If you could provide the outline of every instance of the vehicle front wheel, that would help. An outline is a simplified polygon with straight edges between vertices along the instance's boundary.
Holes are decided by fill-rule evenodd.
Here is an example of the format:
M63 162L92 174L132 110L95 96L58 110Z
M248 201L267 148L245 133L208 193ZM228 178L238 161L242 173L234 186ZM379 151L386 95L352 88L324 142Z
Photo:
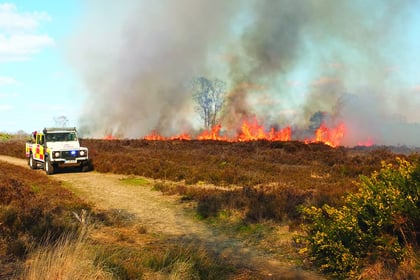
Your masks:
M37 167L37 162L34 160L33 155L32 153L29 158L29 165L31 169L36 169Z
M55 170L55 167L54 166L50 161L49 157L46 157L44 165L46 174L49 175L50 175L54 174Z

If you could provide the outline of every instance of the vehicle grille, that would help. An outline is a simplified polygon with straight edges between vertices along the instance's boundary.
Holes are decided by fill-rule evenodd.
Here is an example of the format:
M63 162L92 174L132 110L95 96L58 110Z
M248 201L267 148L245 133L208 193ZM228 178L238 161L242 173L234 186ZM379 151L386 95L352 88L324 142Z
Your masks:
M72 160L79 156L79 151L76 151L73 155L71 152L73 151L63 151L62 154L62 158L66 159L67 160Z

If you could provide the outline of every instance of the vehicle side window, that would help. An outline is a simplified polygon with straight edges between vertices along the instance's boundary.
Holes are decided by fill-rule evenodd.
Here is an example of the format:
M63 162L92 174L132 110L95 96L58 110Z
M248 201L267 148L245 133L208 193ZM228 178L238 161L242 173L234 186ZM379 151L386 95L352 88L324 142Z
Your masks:
M67 141L75 141L75 135L73 133L69 133L67 137Z
M40 135L39 140L39 144L43 145L44 143L44 135Z

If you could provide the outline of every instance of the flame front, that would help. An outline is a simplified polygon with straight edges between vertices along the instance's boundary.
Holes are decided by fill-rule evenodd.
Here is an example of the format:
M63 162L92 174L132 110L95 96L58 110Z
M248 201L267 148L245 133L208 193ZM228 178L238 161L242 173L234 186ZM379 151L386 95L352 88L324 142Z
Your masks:
M153 131L148 135L143 138L146 140L162 141L167 140L166 138L158 134L157 131L153 130L155 131Z
M372 138L371 137L367 137L369 138L365 141L360 141L358 142L358 146L364 146L368 147L373 146L374 142Z
M182 140L186 141L194 139L199 140L208 140L234 142L243 142L263 140L272 141L292 141L292 128L288 126L278 130L272 126L269 130L261 124L255 119L251 121L244 120L236 136L227 136L221 135L222 129L222 125L218 124L208 130L205 130L195 138L186 132L175 136L167 137L160 135L155 129L148 135L143 138L146 140L156 141L175 140ZM343 122L337 126L332 128L328 127L325 123L322 123L316 131L313 138L305 139L304 143L313 143L320 142L333 147L339 146L346 132L346 128ZM108 135L103 138L108 140L119 139L112 135ZM372 145L373 141L369 138L367 142L359 145Z
M254 118L254 121L243 121L240 131L236 134L238 135L233 137L222 136L221 133L222 126L219 123L208 130L205 130L195 138L198 140L213 140L218 141L239 142L254 141L258 140L279 141L290 141L292 138L292 131L290 126L286 127L280 130L273 128L267 131L263 125L260 125ZM184 133L177 136L165 137L159 134L155 131L152 131L152 133L144 137L145 140L163 141L164 140L189 140L194 139L188 133Z
M227 137L220 136L220 131L222 126L219 124L217 125L216 125L210 130L206 130L201 133L197 138L199 140L211 140L224 141L228 141Z
M266 140L273 141L291 141L291 128L287 127L281 130L277 131L273 128L267 133L263 125L258 124L258 123L254 118L254 122L250 122L244 121L241 127L241 132L237 140L242 142L245 141Z
M341 141L344 136L346 128L345 127L344 123L340 123L337 127L333 128L329 128L323 123L322 123L315 133L315 137L313 139L304 141L307 143L310 143L321 142L333 147L336 147L340 145Z

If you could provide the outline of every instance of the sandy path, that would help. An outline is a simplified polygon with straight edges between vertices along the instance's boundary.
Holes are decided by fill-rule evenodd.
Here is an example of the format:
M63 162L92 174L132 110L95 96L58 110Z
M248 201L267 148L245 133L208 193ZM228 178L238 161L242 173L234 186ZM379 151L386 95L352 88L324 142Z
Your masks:
M310 272L299 271L294 267L281 262L266 253L245 245L239 241L227 237L217 232L205 224L190 217L176 198L171 196L164 196L159 192L151 190L151 186L134 186L127 184L122 181L125 176L121 175L92 172L84 173L77 172L53 174L50 178L61 181L83 199L103 209L121 209L134 214L145 227L151 232L161 233L174 238L187 238L199 242L212 249L233 263L244 266L256 271L270 279L321 279ZM28 168L26 160L0 155L0 160Z

